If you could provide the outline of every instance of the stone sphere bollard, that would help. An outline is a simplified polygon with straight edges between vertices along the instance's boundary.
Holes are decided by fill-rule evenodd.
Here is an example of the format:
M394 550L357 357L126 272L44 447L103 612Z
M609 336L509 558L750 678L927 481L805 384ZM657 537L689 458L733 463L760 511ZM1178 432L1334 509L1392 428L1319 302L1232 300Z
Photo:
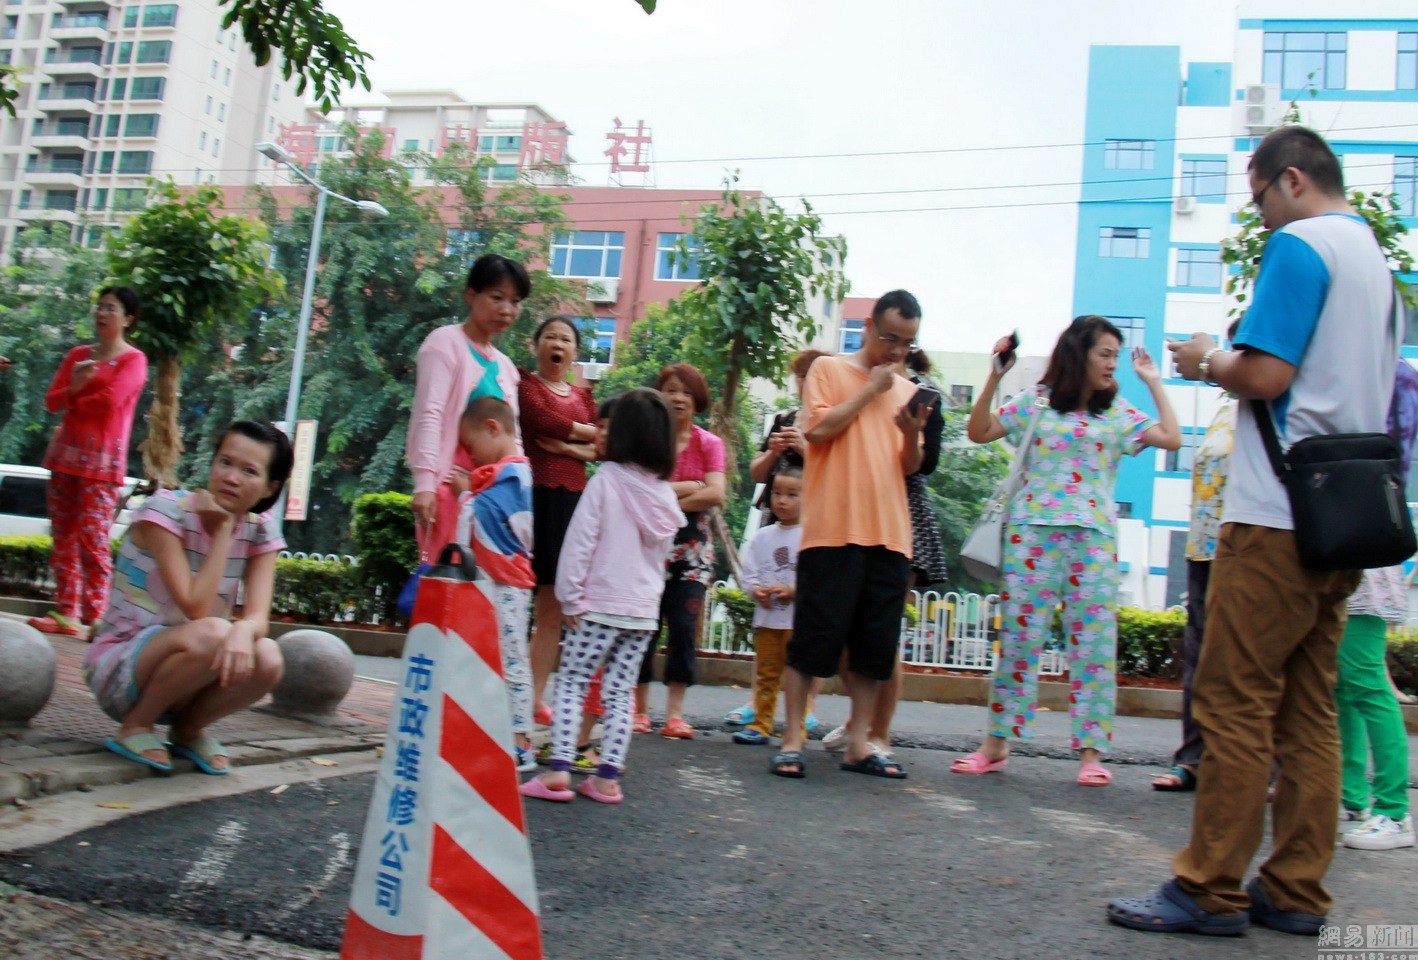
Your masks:
M302 628L285 634L277 639L284 662L284 676L272 691L272 709L279 713L298 716L327 716L333 713L352 686L354 678L354 655L343 640L325 631Z
M55 687L57 657L51 645L39 631L25 623L0 617L0 725L25 725L44 708Z

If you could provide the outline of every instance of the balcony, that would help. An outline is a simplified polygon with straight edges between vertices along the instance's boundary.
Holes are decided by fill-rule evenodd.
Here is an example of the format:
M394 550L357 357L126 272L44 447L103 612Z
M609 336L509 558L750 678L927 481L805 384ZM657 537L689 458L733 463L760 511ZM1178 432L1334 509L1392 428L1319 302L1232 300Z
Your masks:
M71 187L77 189L82 185L83 163L80 159L57 158L49 160L42 160L38 158L32 158L25 168L25 181L27 185L50 187Z
M35 100L35 104L42 110L53 112L66 111L87 111L92 112L95 108L96 87L84 85L66 85L42 92Z
M66 51L50 50L45 58L43 65L43 71L53 77L68 76L89 76L97 79L103 75L103 68L100 64L101 51L86 49Z
M89 121L61 121L38 124L32 130L30 136L30 145L37 148L83 150L90 146Z
M100 14L82 14L71 16L59 17L51 23L48 35L51 40L107 40L109 31L107 16Z
M76 200L65 196L63 199L47 200L41 203L32 203L27 206L20 206L16 212L17 218L23 221L56 221L68 223L76 223L79 217Z

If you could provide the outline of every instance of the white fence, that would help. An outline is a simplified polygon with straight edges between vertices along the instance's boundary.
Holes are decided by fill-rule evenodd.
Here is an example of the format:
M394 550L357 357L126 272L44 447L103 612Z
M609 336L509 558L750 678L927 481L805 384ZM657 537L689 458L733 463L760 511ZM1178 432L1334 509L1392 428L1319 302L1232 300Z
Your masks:
M1000 611L1000 597L988 595L911 591L911 605L917 612L916 623L903 616L901 626L901 649L904 663L915 666L986 672L994 670ZM748 656L752 654L751 636L739 636L718 593L730 585L720 580L711 589L699 647L702 651ZM1041 675L1057 675L1063 672L1063 659L1058 648L1051 644L1041 657Z

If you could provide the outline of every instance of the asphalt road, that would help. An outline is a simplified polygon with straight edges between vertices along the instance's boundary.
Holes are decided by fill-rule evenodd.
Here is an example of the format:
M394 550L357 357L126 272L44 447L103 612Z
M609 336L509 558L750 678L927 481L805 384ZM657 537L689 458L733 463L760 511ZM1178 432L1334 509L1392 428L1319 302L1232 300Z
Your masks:
M1168 874L1169 857L1189 832L1189 798L1152 792L1145 767L1119 765L1113 786L1099 790L1074 786L1075 762L1018 756L1002 774L967 778L947 772L953 752L910 748L899 751L912 779L892 782L846 773L814 746L806 780L794 781L767 775L768 749L733 745L718 735L687 743L637 736L626 781L627 803L613 809L582 800L565 806L527 801L549 959L736 960L755 955L836 960L876 957L1067 958L1314 958L1315 941L1257 929L1239 940L1146 935L1113 927L1103 920L1103 904L1111 896L1148 890ZM134 817L0 860L0 878L35 892L255 933L311 947L337 948L372 777L365 775L294 785L277 796L264 790ZM1418 879L1413 850L1377 853L1340 850L1330 875L1338 923L1418 923Z

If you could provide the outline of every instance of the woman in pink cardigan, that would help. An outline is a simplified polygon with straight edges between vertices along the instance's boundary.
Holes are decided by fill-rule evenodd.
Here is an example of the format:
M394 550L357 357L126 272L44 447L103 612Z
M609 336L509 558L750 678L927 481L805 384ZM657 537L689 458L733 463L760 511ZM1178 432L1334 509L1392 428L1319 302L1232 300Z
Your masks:
M108 596L113 563L109 534L126 469L129 439L135 408L148 376L146 355L126 341L126 333L138 321L138 296L129 287L111 286L101 290L93 315L97 343L75 346L65 355L45 397L48 411L64 414L42 462L51 472L47 492L52 541L51 566L56 584L55 610L43 617L30 618L30 624L46 633L80 637L101 618Z
M454 472L468 473L473 465L458 443L458 421L470 400L492 395L507 402L517 415L519 374L513 362L492 344L516 319L532 285L523 265L499 254L485 254L471 266L464 295L469 314L462 323L442 326L427 335L416 357L416 385L406 447L406 459L413 476L413 507L422 561L435 554L453 538L457 515L456 496L448 482Z

